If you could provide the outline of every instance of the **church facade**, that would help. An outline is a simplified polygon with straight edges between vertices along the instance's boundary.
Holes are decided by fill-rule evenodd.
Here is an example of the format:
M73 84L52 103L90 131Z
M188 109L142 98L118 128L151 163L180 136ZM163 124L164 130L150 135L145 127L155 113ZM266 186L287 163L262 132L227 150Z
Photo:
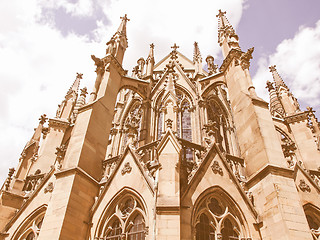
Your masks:
M23 150L16 169L11 169L0 193L0 239L13 240L53 239L72 240L165 240L169 239L200 240L259 240L285 240L320 239L320 128L313 109L301 110L297 100L278 73L274 65L269 68L274 81L266 83L271 97L269 104L257 96L249 72L253 48L243 52L239 45L239 38L223 11L218 12L218 42L222 49L224 60L219 68L211 55L207 57L205 71L198 44L194 42L194 55L192 61L178 51L178 46L174 44L170 53L159 62L155 63L153 43L146 59L140 58L131 75L121 66L127 45L126 25L129 19L124 16L118 29L107 44L106 55L101 58L92 55L97 75L93 89L89 96L86 88L78 90L82 74L78 74L53 118L41 115L38 126Z

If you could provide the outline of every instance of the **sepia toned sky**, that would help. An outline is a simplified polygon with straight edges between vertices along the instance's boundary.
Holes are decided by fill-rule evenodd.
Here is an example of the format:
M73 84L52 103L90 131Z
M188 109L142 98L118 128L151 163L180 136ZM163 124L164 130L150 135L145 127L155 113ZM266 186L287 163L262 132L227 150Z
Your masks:
M239 36L240 45L243 51L255 46L251 68L251 75L259 96L268 101L268 95L265 89L265 82L271 79L271 74L268 70L268 66L277 64L277 70L301 104L302 109L309 105L320 111L320 0L314 0L199 0L195 1L183 0L134 0L31 0L25 1L12 0L0 2L0 82L1 86L0 101L0 185L4 180L10 167L16 167L23 147L33 134L33 130L38 124L38 118L44 113L53 118L57 108L76 76L76 72L83 73L81 87L87 86L90 93L95 79L94 64L90 57L91 53L102 58L105 52L105 44L112 36L120 23L120 17L126 13L130 19L127 26L127 31L129 46L125 55L124 66L130 72L140 57L147 57L150 42L155 44L155 57L157 61L169 53L174 42L180 46L179 51L192 60L193 42L198 41L203 60L209 54L215 57L216 63L220 65L223 59L217 41L217 21L216 16L219 8L227 12L227 17Z

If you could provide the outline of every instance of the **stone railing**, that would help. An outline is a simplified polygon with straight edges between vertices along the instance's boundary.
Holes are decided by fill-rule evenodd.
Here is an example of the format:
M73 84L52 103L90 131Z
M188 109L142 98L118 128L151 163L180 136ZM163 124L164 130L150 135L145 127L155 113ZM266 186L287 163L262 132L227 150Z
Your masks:
M31 192L35 190L40 183L41 183L43 179L45 174L38 174L36 175L31 175L26 178L25 183L23 189L23 191L27 192Z

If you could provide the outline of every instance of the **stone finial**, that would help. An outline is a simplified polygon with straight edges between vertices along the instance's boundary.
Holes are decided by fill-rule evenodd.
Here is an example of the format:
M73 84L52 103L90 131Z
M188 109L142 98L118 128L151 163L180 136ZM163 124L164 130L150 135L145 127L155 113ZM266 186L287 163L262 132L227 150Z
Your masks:
M226 12L225 10L223 13L221 9L219 9L219 13L215 16L217 17L221 17L225 16Z
M202 59L199 47L197 42L194 42L194 49L193 60L194 64L196 62L202 62Z
M46 114L44 114L40 116L39 120L41 121L38 123L43 125L48 119L46 116Z
M274 87L272 82L268 81L267 80L266 87L270 93L271 90L274 90Z
M174 43L174 44L171 48L173 49L170 54L171 55L170 58L174 60L178 58L177 55L177 48L178 48L180 47L176 45L176 43Z
M81 89L80 90L80 96L82 96L86 97L87 93L88 95L87 88L85 87Z
M77 74L76 78L82 79L83 74L81 73L75 73Z

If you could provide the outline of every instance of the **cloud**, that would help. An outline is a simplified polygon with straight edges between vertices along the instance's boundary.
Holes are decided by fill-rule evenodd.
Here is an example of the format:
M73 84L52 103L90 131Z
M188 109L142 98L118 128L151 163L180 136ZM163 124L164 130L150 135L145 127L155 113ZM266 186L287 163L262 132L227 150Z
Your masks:
M269 73L268 65L277 65L278 72L296 97L304 107L309 105L319 109L320 105L320 66L319 62L320 56L320 19L314 27L307 27L301 26L298 31L292 39L285 39L276 47L276 52L269 56L260 58L258 62L258 70L253 79L254 83L257 83L256 86L258 94L268 100L268 92L264 89L266 80L272 79L271 73Z
M217 21L215 16L220 8L227 11L230 22L236 27L241 19L243 0L225 0L173 1L165 0L161 1L139 0L135 1L127 0L81 0L77 1L59 0L32 0L26 1L12 0L0 2L0 66L0 78L2 90L0 97L1 112L0 119L0 150L2 157L0 164L0 179L2 183L10 167L17 167L19 156L25 144L33 134L33 129L37 126L40 115L45 113L50 117L54 117L57 106L63 99L65 94L75 78L77 72L83 73L82 86L87 85L90 92L95 79L94 65L90 57L91 53L102 58L105 52L105 44L113 35L120 23L120 17L127 13L131 20L127 27L129 47L126 53L124 65L126 69L131 70L140 56L147 57L150 43L154 42L156 46L155 53L157 61L170 52L170 47L175 42L180 46L179 50L188 57L192 59L193 42L198 41L204 60L207 54L217 56L220 50L217 41ZM78 27L83 24L83 28Z

